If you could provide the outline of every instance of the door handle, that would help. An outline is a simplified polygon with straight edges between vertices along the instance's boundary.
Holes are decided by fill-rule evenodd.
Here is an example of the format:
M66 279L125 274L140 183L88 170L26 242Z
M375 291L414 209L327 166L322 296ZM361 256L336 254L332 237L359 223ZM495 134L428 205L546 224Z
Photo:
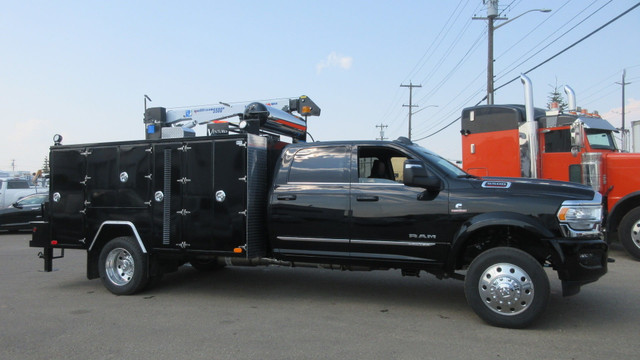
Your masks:
M296 200L296 195L278 195L277 198L279 200Z
M356 197L357 201L370 202L378 201L379 199L379 197L377 196L358 196Z

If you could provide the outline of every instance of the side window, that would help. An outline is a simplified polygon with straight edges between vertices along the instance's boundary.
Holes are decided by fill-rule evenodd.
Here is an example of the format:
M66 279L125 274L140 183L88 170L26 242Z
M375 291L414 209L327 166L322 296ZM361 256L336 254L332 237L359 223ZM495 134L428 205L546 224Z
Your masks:
M570 129L565 129L563 130L556 130L548 132L544 134L545 146L545 152L548 153L567 152L571 152L571 144Z
M8 180L7 187L7 189L29 189L29 185L26 181L20 180Z
M290 182L339 183L343 183L348 182L349 157L345 146L338 146L336 147L328 147L308 148L299 150L294 156L292 163L288 181Z
M403 183L402 175L404 162L408 157L400 152L390 148L374 147L360 147L358 153L358 179L360 183L389 183L396 182Z

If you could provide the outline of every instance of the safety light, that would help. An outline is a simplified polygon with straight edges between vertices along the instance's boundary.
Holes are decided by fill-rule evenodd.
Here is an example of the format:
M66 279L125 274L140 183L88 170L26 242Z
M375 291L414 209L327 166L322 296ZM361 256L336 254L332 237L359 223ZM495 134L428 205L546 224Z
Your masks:
M306 115L310 114L312 110L311 106L302 106L301 115Z
M243 249L241 247L237 247L235 248L234 248L233 252L239 254L243 252Z

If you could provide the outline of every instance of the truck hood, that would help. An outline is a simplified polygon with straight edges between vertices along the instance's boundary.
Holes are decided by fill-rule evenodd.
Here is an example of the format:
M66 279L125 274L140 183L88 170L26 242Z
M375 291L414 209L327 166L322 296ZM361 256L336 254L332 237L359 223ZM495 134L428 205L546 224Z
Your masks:
M543 197L561 197L565 199L578 200L590 200L594 199L595 191L589 187L581 184L576 183L542 179L517 178L495 177L482 177L473 182L473 186L477 188L493 189L499 191L503 191L511 195L525 195L529 196L533 195Z

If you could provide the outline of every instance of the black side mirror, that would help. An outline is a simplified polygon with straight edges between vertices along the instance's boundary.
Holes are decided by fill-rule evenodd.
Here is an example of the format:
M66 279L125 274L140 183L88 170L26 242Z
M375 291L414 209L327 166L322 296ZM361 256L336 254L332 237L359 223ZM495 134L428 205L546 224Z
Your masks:
M429 191L438 191L442 189L442 182L437 176L429 175L424 165L421 161L409 159L404 162L403 171L403 181L406 186L417 187L421 187L426 189Z
M14 202L12 205L12 207L19 209L22 209L23 207L22 205L17 202Z

